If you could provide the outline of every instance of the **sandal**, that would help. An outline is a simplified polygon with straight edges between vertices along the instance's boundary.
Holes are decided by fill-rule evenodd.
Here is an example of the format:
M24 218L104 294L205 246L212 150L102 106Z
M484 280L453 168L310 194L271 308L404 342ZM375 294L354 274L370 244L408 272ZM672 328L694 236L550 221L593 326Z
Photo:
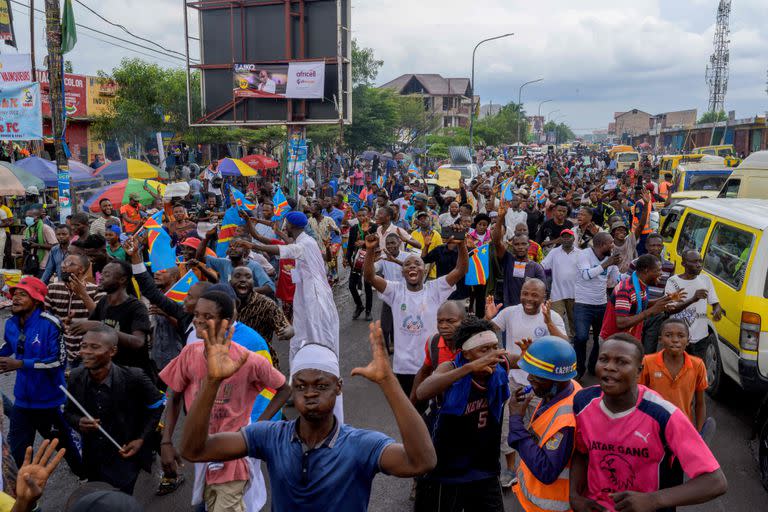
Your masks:
M167 477L163 476L158 486L156 493L157 496L163 496L169 494L173 492L177 489L184 483L185 479L183 474L179 473L176 477Z

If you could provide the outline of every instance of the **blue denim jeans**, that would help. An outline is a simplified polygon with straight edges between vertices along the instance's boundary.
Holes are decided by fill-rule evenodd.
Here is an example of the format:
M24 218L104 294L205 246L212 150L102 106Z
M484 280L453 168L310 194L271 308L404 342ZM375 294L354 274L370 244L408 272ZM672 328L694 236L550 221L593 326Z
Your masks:
M596 365L599 349L599 334L602 326L604 314L606 309L606 304L596 305L584 304L576 302L573 309L575 331L574 336L574 348L576 352L577 360L577 368L578 376L581 377L588 368L593 374ZM593 345L589 355L589 361L586 360L587 344L591 327L592 331Z

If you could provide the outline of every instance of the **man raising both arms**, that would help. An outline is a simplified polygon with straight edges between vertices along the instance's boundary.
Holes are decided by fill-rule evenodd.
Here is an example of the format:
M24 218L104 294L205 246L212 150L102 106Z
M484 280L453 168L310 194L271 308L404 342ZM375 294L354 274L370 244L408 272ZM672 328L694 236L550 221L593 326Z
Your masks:
M186 459L198 462L233 460L247 455L265 460L270 476L271 494L274 510L300 510L304 512L324 512L328 510L367 511L373 477L379 472L400 477L411 477L425 473L435 467L436 455L426 425L401 388L390 367L379 323L371 325L369 338L374 357L367 367L353 369L352 375L360 375L379 385L393 411L403 440L402 445L378 432L352 428L337 419L333 413L336 397L341 394L342 384L337 357L330 348L310 343L297 350L291 368L292 396L300 418L294 421L260 422L249 425L239 432L208 434L208 424L212 407L222 381L236 372L252 354L233 361L229 354L232 332L227 321L217 324L209 320L207 331L203 334L207 360L207 375L187 417L182 442L182 453Z

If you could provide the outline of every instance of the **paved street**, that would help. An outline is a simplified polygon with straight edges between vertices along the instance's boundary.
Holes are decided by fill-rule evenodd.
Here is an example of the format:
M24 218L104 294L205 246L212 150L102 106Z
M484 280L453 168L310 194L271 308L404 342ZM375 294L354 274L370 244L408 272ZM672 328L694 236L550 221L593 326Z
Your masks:
M755 408L756 398L743 395L733 390L727 403L708 401L709 413L717 419L718 432L713 444L714 452L728 477L729 491L724 497L706 505L688 508L689 510L718 511L758 510L757 504L765 502L768 495L759 483L757 464L750 449L751 415ZM382 394L374 385L360 378L346 378L344 383L345 397L345 413L347 422L358 427L381 430L397 438L397 427ZM361 320L351 321L352 302L344 284L344 289L336 293L341 310L341 332L342 370L347 376L353 367L366 364L370 355L367 338L367 323ZM165 512L188 511L191 492L191 467L186 467L187 481L179 491L166 497L154 496L159 470L157 466L153 475L143 473L140 477L135 495L149 512ZM380 475L374 482L369 510L376 512L408 511L411 505L409 499L410 481ZM70 492L77 484L64 462L50 481L42 502L44 511L61 510ZM13 382L13 375L1 375L0 382L1 391L11 395ZM521 510L510 493L505 500L507 511ZM282 360L287 360L287 344L277 346ZM380 303L377 301L374 311L377 317Z

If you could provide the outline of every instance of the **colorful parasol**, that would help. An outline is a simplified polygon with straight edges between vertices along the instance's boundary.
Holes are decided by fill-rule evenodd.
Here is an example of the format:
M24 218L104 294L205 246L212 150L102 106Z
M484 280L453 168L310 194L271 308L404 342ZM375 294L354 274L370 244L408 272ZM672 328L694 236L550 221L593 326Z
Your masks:
M223 176L255 176L258 174L255 169L251 167L243 161L238 159L225 158L220 160L219 159L217 170L220 171Z
M156 167L144 161L133 159L124 159L110 162L97 169L94 174L108 181L124 180L129 178L138 179L155 179L159 178L164 179L168 179L168 174Z
M258 170L269 169L273 169L279 167L279 162L273 159L263 155L254 154L250 155L247 155L240 160L245 163L251 167Z
M11 165L6 162L0 162L0 196L4 196L19 195L24 196L26 191L26 187L32 185L38 187L41 191L44 187L42 181L27 173L22 172L25 176L26 184L10 169Z
M30 174L42 180L45 184L45 188L54 188L58 186L57 168L55 162L51 161L35 156L31 156L17 161L15 165ZM91 169L78 162L69 159L70 173L70 179L75 183L79 185L99 184L102 180L92 174Z
M151 204L154 199L152 195L144 188L145 180L137 179L127 179L106 186L97 190L83 205L92 212L96 213L100 212L99 202L103 199L109 199L116 210L123 204L128 204L130 193L135 193L139 194L139 200L141 204L147 205ZM150 187L161 195L164 194L166 185L154 180L147 180L146 182Z
M25 188L32 186L36 187L41 192L45 187L44 181L14 164L7 162L0 162L0 166L8 169L18 180Z

